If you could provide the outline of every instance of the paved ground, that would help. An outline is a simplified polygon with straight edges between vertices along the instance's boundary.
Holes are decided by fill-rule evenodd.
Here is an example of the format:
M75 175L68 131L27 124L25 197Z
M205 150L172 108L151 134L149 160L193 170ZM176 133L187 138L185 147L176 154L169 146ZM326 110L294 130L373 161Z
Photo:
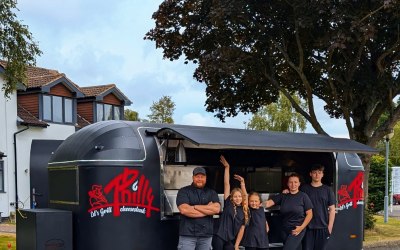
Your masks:
M15 224L0 223L0 234L14 234L14 236L16 232L16 228Z

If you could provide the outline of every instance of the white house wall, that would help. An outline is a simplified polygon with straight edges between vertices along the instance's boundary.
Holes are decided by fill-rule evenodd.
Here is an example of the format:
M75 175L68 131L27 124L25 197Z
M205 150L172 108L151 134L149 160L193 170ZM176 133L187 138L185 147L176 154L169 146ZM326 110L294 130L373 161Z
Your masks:
M0 210L2 217L8 217L10 213L15 211L15 171L14 152L13 137L15 133L26 128L26 126L17 126L17 98L15 92L9 100L4 97L4 92L0 90L0 151L4 152L7 156L4 160L4 192L0 192ZM75 132L75 127L71 125L66 125L49 123L48 128L36 127L31 127L27 130L17 134L16 137L18 178L18 193L19 203L18 207L27 209L30 208L30 155L32 139L49 140L64 140L69 136ZM3 86L4 80L0 74L0 85Z
M4 97L4 91L0 91L0 151L4 152L8 157L3 158L4 164L4 192L0 192L0 212L2 213L2 217L9 216L10 210L14 210L14 207L10 207L10 202L15 199L15 193L14 184L15 180L14 169L14 156L13 139L13 135L17 130L17 106L16 95L14 92L9 99ZM1 89L5 82L1 74L0 76L0 83Z
M17 135L17 150L18 160L17 164L18 170L18 194L20 202L18 207L30 208L30 155L32 140L36 139L45 140L64 140L75 132L75 127L70 125L65 125L48 123L51 125L46 128L35 127L31 127L27 130ZM24 127L20 125L19 129L23 129Z

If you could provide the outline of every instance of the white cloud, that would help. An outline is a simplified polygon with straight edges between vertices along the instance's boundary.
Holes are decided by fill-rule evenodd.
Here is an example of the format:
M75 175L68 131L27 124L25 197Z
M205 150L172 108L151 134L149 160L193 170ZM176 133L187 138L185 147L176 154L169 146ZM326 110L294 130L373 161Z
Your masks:
M180 124L186 125L205 126L215 127L216 125L212 117L198 113L187 113L189 114L185 114L182 118Z
M20 11L16 13L19 19L28 26L43 53L38 60L38 66L57 70L64 73L73 81L81 86L115 83L134 104L129 108L139 112L140 118L146 118L153 101L157 101L162 95L169 95L176 104L174 119L177 123L196 125L244 128L250 117L240 114L234 118L226 118L226 122L222 123L212 114L205 112L205 85L196 82L193 78L194 65L185 65L182 60L172 62L162 59L162 50L156 49L154 41L142 40L148 30L155 26L151 16L158 8L162 0L141 1L137 0L119 0L111 4L107 1L83 0L18 0L18 7ZM348 133L343 121L329 118L324 111L322 102L316 102L317 113L323 127L331 136L342 136ZM314 132L309 124L307 131Z

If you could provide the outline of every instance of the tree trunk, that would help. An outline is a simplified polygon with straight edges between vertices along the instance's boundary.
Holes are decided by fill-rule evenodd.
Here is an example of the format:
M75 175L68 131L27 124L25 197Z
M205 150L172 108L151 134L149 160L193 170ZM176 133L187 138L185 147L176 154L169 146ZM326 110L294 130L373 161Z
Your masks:
M368 205L368 184L370 169L370 163L372 155L368 154L364 154L360 157L365 170L364 175L363 185L364 195L364 204L367 209Z

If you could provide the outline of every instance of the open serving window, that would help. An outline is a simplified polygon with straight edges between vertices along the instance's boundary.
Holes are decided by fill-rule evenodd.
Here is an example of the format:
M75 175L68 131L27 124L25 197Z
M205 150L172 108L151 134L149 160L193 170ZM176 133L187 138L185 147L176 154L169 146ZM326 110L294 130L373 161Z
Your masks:
M233 174L239 174L245 178L248 192L256 191L262 194L262 198L266 199L286 188L286 178L293 172L297 172L303 177L302 181L309 182L308 168L313 164L320 163L326 167L324 181L328 186L334 186L335 182L336 161L334 152L357 152L374 153L374 149L349 139L333 138L326 135L287 133L249 130L245 131L236 129L214 128L172 125L172 126L149 132L157 137L159 146L162 164L162 195L164 195L164 216L171 216L179 212L176 207L175 203L177 191L182 187L188 185L192 182L192 171L195 166L204 166L207 171L207 186L216 190L219 195L222 205L223 189L223 168L219 161L220 155L224 155L231 165L232 188L240 185L233 180Z

